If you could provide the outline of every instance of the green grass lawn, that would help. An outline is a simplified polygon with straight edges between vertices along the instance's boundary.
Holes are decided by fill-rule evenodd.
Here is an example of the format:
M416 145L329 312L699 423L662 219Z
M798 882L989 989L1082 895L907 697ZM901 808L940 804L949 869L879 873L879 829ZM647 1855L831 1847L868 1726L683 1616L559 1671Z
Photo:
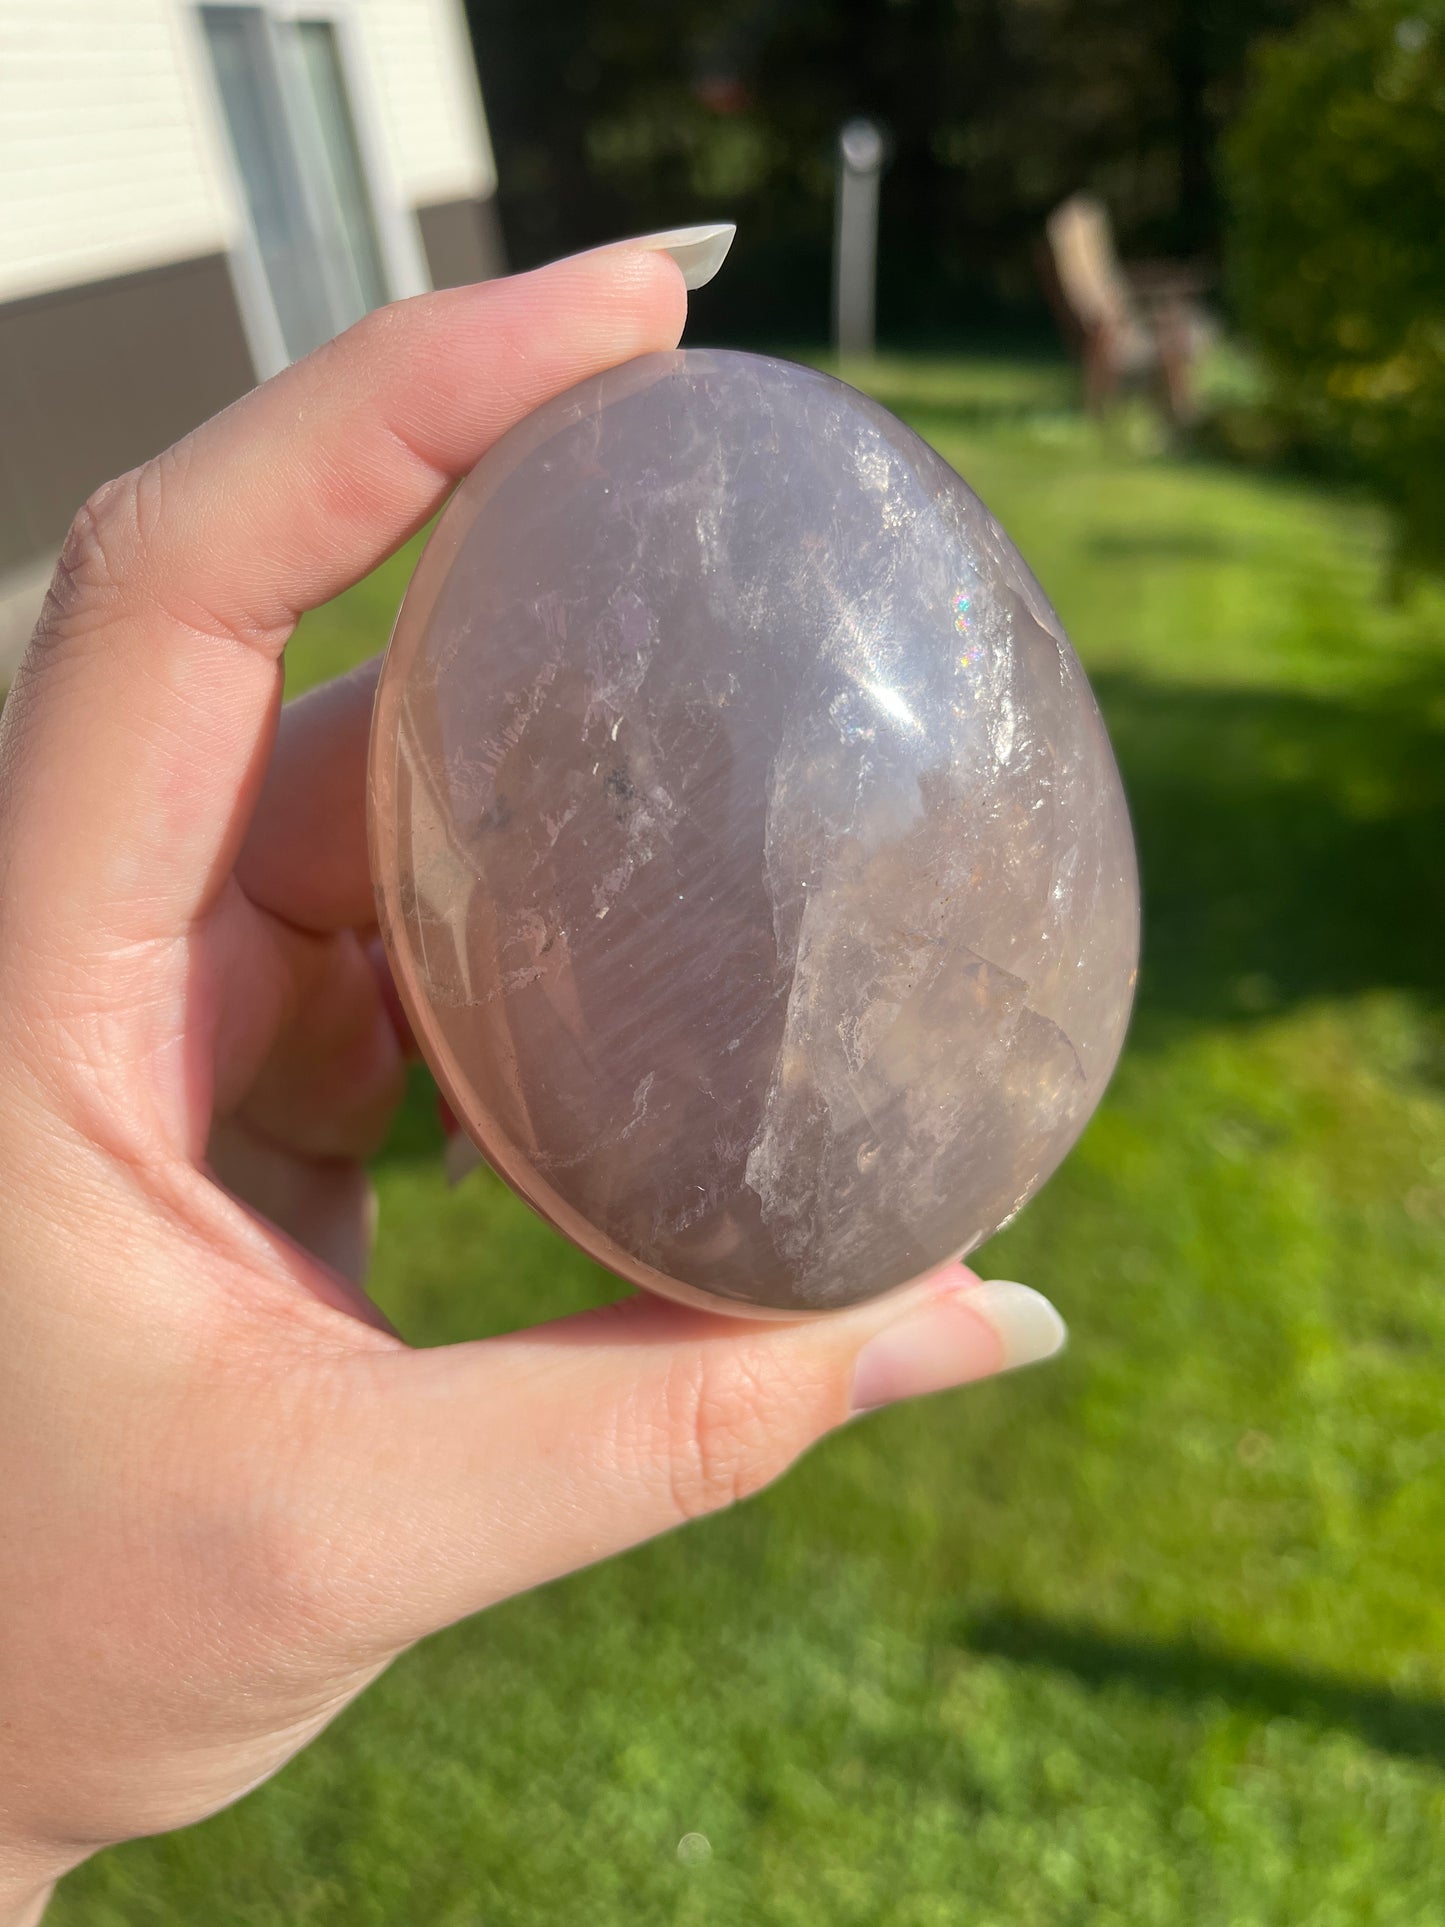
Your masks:
M1377 599L1384 535L1372 511L1340 497L1149 453L1140 434L1083 425L1057 370L898 361L871 380L980 490L1028 555L1081 650L1111 725L1136 817L1146 894L1144 971L1132 1040L1104 1109L1048 1189L977 1262L1050 1292L1074 1331L1066 1358L1037 1372L879 1416L825 1443L784 1483L748 1506L456 1628L408 1656L278 1781L198 1830L108 1854L65 1883L54 1922L469 1927L767 1923L769 1927L1334 1927L1445 1922L1445 597L1389 609ZM549 1317L609 1294L610 1282L486 1176L448 1194L421 1080L378 1173L383 1210L376 1293L406 1334L431 1343ZM290 658L297 688L382 645L410 555L308 622ZM679 1862L686 1833L708 1837L710 1860Z

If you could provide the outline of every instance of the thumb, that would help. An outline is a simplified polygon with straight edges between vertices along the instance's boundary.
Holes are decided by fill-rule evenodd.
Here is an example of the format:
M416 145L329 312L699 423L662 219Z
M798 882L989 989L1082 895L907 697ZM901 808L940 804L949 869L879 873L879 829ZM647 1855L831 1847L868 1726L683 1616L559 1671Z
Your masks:
M381 1380L366 1401L365 1443L352 1448L350 1490L366 1493L363 1544L369 1600L389 1623L373 1628L386 1643L404 1643L499 1600L746 1497L778 1476L813 1442L857 1412L984 1377L1049 1356L1065 1341L1064 1324L1047 1300L1019 1283L984 1282L956 1263L903 1292L836 1315L788 1325L717 1317L644 1297L503 1338L432 1351L372 1357L363 1367ZM403 1583L377 1586L378 1563Z

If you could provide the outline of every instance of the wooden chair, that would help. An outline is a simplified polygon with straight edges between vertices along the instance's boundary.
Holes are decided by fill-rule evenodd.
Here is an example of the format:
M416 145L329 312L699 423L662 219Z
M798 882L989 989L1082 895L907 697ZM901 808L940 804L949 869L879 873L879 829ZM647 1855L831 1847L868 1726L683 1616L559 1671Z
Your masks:
M1119 261L1107 209L1095 196L1078 192L1059 206L1048 218L1040 260L1045 285L1060 325L1082 363L1086 407L1095 414L1106 407L1128 381L1150 383L1166 416L1178 426L1192 416L1191 373L1203 320L1196 301L1205 284L1200 272L1184 263L1146 263L1127 271Z

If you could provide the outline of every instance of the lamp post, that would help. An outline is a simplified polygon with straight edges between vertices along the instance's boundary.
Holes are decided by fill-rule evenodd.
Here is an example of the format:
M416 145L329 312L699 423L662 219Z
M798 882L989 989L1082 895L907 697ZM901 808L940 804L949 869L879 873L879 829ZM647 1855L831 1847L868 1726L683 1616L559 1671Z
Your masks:
M879 183L885 155L884 133L875 122L862 117L849 120L841 127L838 138L834 265L834 342L840 356L870 356L875 340L875 302Z

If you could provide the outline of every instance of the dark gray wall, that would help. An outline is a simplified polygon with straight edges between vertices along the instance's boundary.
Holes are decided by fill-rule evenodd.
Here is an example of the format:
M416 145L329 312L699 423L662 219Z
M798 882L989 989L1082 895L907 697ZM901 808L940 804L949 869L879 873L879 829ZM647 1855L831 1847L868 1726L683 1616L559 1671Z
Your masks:
M254 384L254 375L225 258L218 254L0 305L0 574L57 549L76 510L93 488L161 449Z
M503 243L494 198L468 199L421 207L416 210L431 280L436 288L458 286L500 275L506 271Z
M225 257L218 254L0 305L0 577L57 550L76 510L93 488L160 450L253 385L255 378ZM428 269L436 287L458 285L504 272L504 260L494 201L490 199L448 202L417 209Z

